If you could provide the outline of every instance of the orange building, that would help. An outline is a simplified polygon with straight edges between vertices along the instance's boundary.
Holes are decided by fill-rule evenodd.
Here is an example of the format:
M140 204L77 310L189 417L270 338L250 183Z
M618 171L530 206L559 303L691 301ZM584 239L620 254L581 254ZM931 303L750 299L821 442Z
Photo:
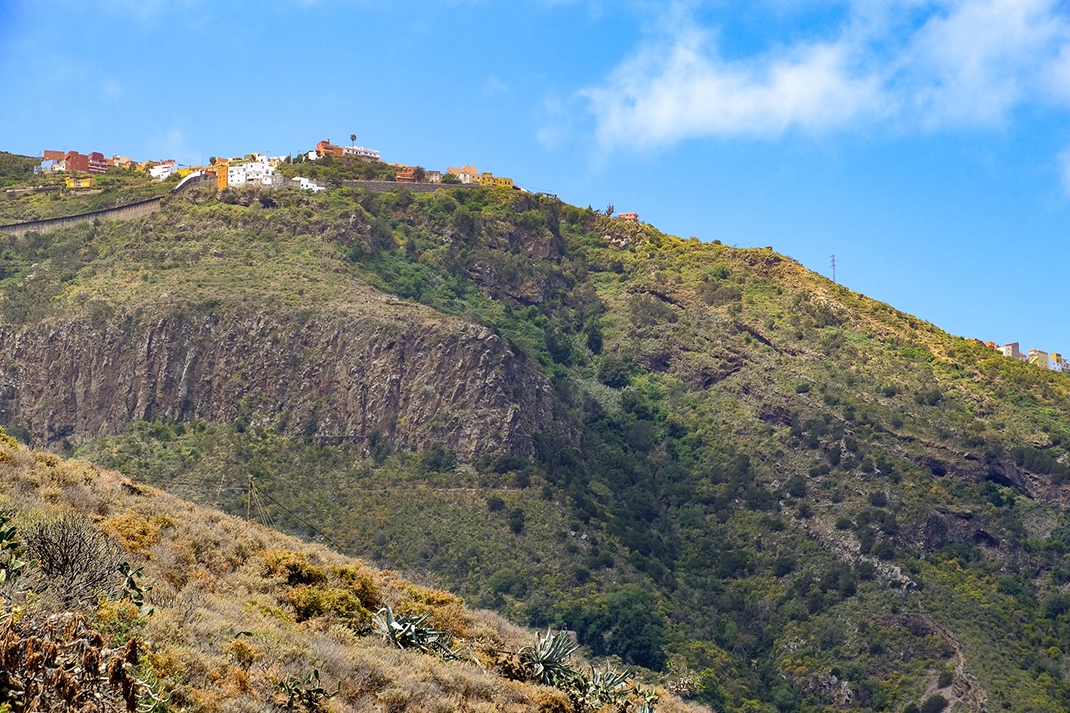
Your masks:
M216 158L214 163L212 164L216 173L217 181L217 188L221 190L228 187L228 178L229 160L225 159Z
M638 213L632 212L625 212L617 214L620 219L630 222L639 222L639 218Z
M344 151L342 147L332 145L329 138L327 140L318 142L315 149L318 156L322 157L327 155L337 158L344 156Z
M46 161L51 160L59 161L64 159L64 152L62 151L48 150L44 150L42 160Z
M404 166L398 170L396 174L396 181L400 183L417 183L416 174L416 167L410 167Z

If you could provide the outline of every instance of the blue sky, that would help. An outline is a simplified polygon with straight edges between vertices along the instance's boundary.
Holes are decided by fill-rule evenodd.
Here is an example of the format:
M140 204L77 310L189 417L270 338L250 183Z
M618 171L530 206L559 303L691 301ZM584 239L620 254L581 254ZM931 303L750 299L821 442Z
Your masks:
M770 246L827 275L833 253L840 282L961 335L1066 353L1070 344L1070 6L1054 0L701 0L662 2L639 0L289 0L220 3L208 0L0 0L0 149L33 155L48 147L198 163L213 155L298 152L325 138L377 148L386 160L438 168L469 163L576 204L630 210L667 232L743 246Z

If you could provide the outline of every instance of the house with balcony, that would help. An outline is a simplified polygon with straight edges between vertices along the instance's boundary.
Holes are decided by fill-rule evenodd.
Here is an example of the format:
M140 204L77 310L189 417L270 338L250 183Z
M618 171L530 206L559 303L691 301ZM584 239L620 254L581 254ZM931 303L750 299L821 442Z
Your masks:
M109 165L107 160L101 152L91 152L88 157L88 172L94 174L103 174L107 172Z
M317 143L315 151L318 157L330 156L338 159L344 155L344 150L342 147L336 146L330 143L330 139L328 139Z
M359 146L351 146L342 148L343 155L349 156L353 156L360 159L368 161L381 161L380 151Z

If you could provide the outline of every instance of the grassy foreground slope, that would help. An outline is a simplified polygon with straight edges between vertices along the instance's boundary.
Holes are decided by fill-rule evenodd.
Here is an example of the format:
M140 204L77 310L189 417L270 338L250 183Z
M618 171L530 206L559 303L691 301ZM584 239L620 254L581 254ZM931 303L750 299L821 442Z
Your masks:
M85 463L63 460L51 453L29 450L0 433L0 509L15 533L5 532L0 567L8 575L0 590L0 637L4 641L5 669L0 681L0 709L19 711L30 694L35 647L47 653L52 643L68 648L84 641L104 659L111 652L124 652L138 710L256 711L261 710L392 710L551 711L594 710L557 689L508 679L496 667L500 652L518 651L535 637L488 612L473 612L452 594L421 586L316 545L305 544L262 526L202 508ZM448 634L457 660L395 647L371 630L373 612L387 605L397 614L428 615L427 623ZM83 688L101 691L90 710L119 710L106 705L121 687L114 672L92 680L82 673L87 664L65 669L62 654L56 663L37 666L46 691L73 700ZM93 569L101 548L139 573L123 587L123 575L114 571L95 588L85 587L85 572ZM56 532L56 523L85 523L87 535L51 538L52 549L40 547L41 532ZM27 544L18 556L30 564L16 577L11 566L13 542ZM662 690L658 711L690 710ZM78 550L79 561L60 563L48 552ZM313 696L315 689L338 693L333 696ZM56 631L81 631L68 640Z
M405 448L373 437L342 443L283 434L270 424L161 418L78 444L80 455L203 503L244 513L249 478L266 497L262 518L306 537L326 537L384 566L428 574L470 599L532 626L571 627L591 652L653 669L693 670L699 699L727 711L905 710L940 695L962 710L1062 710L1070 703L1064 653L1070 654L1070 528L1064 512L1070 468L1070 378L1020 364L818 276L772 250L741 250L674 237L545 198L491 190L371 193L338 187L326 194L225 192L172 201L156 217L10 242L2 311L11 332L70 319L105 325L134 311L153 319L226 318L249 305L281 316L317 311L370 288L494 330L552 383L555 421L572 423L573 431L534 431L535 458L507 452L470 461L443 447ZM42 436L14 416L14 431L26 439Z

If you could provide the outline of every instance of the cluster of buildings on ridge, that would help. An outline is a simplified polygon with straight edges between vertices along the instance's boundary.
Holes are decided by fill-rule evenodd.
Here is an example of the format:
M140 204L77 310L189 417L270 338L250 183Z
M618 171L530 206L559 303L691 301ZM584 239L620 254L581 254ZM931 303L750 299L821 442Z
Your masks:
M390 164L397 169L394 180L399 183L441 183L444 175L454 176L460 184L487 187L505 188L517 190L525 190L515 184L512 178L495 176L490 172L479 172L475 166L467 165L459 168L448 167L445 174L436 170L426 170L416 166L407 166L403 164ZM358 146L347 147L334 145L328 139L317 143L316 148L306 154L307 160L314 161L327 156L338 158L350 156L370 161L382 161L379 151Z
M1070 363L1058 353L1050 353L1037 349L1030 349L1027 353L1023 353L1018 342L1014 342L1003 345L999 345L993 342L983 342L985 346L1001 353L1007 357L1049 370L1065 373L1070 373ZM981 340L973 340L978 342Z
M107 159L99 151L84 155L74 151L44 150L41 164L34 171L38 174L52 172L89 173L89 177L73 175L66 179L67 188L93 188L95 174L104 174L111 166L146 171L153 178L161 182L173 175L185 177L199 173L215 179L218 188L253 186L264 188L280 188L288 183L277 171L279 165L292 159L288 156L269 157L260 153L234 158L212 158L207 166L181 166L173 159L139 162L127 157L115 155ZM395 180L399 183L443 183L444 177L449 176L445 182L481 187L502 188L527 192L509 177L494 176L492 172L479 172L475 166L447 167L445 173L402 164L389 164L396 169ZM351 157L370 162L382 162L380 151L360 146L336 146L328 139L317 143L315 148L303 155L306 160L316 161L326 157L338 158ZM326 188L308 178L298 176L289 180L304 190L319 192ZM638 214L633 212L617 213L617 219L638 223Z
M215 178L220 189L250 185L267 188L279 188L287 183L275 170L283 162L291 159L287 156L270 157L259 153L233 158L213 158L207 166L180 166L174 159L136 163L133 159L116 155L106 159L100 151L84 155L74 151L60 151L44 150L42 164L35 169L35 173L58 172L77 172L102 175L111 167L128 168L147 171L154 179L162 181L173 175L187 176L199 172ZM454 176L453 181L465 185L523 190L511 178L496 176L489 172L480 173L475 166L467 165L459 168L449 167L445 173L402 164L390 164L396 168L395 179L397 183L442 183L444 175ZM305 154L307 160L314 161L327 157L339 158L347 156L370 162L382 161L379 150L359 146L336 146L328 139L317 143L316 147ZM318 191L325 188L307 178L297 177L291 180L306 190ZM94 181L90 178L70 178L66 181L71 188L91 188Z
M155 179L162 180L182 171L174 160L137 162L128 157L116 155L106 158L101 152L92 152L88 154L82 154L76 151L66 151L44 150L41 164L34 168L35 175L61 172L90 174L89 178L72 176L65 179L69 188L87 188L93 186L93 175L105 174L108 169L114 167L146 171Z

